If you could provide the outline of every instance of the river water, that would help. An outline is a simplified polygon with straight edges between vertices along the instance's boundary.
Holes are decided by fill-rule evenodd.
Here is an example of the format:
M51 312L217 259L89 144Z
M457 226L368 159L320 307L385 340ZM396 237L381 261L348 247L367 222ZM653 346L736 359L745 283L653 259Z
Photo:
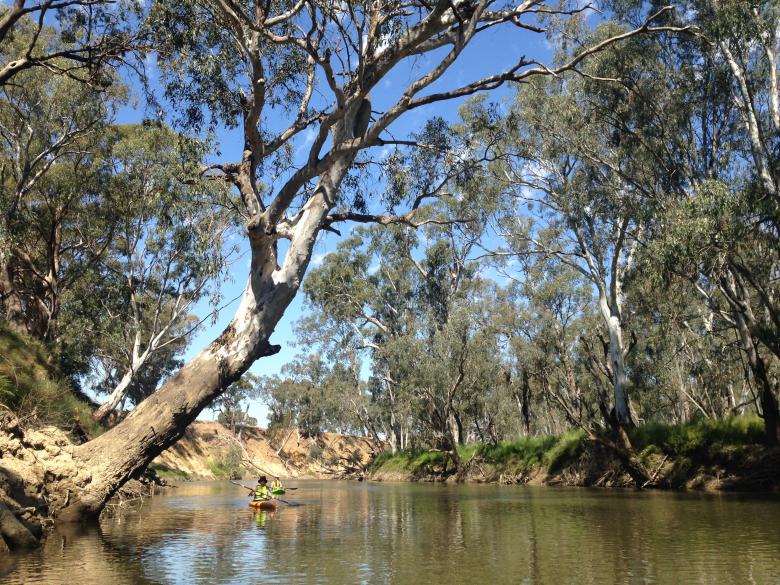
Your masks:
M249 510L243 490L227 482L187 483L146 500L141 508L104 522L98 527L55 531L39 551L0 558L0 583L88 585L232 583L375 584L431 585L456 583L488 585L685 584L780 585L780 498L768 497L474 485L450 485L301 481L286 499L298 506L281 505L274 513Z

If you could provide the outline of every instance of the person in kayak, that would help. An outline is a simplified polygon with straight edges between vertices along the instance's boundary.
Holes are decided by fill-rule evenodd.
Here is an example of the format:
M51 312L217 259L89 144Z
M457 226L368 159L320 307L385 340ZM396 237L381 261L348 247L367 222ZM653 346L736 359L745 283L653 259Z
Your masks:
M274 481L271 483L270 488L271 497L274 499L278 498L280 494L284 494L284 489L281 481L278 476L274 476Z
M262 500L271 500L270 492L267 486L267 476L261 476L258 480L257 486L255 490L254 501Z

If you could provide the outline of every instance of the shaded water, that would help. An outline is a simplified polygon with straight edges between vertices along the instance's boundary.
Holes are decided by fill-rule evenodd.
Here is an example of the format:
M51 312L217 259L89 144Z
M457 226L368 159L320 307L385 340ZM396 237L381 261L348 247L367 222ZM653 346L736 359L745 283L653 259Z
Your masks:
M299 583L323 584L386 583L435 585L452 583L561 585L574 584L740 584L780 585L780 499L770 498L474 485L465 486L302 481L291 500L304 504L295 508L282 505L275 513L250 511L243 490L226 482L186 484L146 501L140 510L103 522L99 528L54 532L40 551L0 559L0 583L92 584Z

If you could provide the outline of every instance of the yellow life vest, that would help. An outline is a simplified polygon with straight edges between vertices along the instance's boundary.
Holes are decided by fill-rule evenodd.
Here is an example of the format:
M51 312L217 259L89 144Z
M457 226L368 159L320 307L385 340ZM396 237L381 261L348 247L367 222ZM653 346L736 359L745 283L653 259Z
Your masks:
M266 485L258 485L255 492L255 499L269 499L269 493L268 489Z
M271 484L271 488L274 489L281 489L283 486L281 481L279 480L274 480Z

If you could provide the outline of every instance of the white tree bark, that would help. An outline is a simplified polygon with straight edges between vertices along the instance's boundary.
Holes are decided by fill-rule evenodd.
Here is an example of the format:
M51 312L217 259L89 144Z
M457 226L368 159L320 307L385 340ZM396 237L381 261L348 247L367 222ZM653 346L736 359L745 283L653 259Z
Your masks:
M753 161L759 178L763 187L770 195L778 196L778 188L772 175L769 153L763 137L763 133L753 94L750 89L745 68L731 50L727 41L721 41L718 45L731 70L737 85L738 91L735 97L736 104L743 121L749 139ZM776 95L771 100L772 105L777 108L778 99ZM775 108L776 117L780 116L780 112ZM776 70L774 80L776 86Z
M609 351L613 382L615 415L619 424L623 426L629 426L632 422L628 401L627 388L628 383L625 365L625 349L621 324L619 316L614 314L609 302L604 294L600 294L599 301L599 308L607 329L609 338Z

